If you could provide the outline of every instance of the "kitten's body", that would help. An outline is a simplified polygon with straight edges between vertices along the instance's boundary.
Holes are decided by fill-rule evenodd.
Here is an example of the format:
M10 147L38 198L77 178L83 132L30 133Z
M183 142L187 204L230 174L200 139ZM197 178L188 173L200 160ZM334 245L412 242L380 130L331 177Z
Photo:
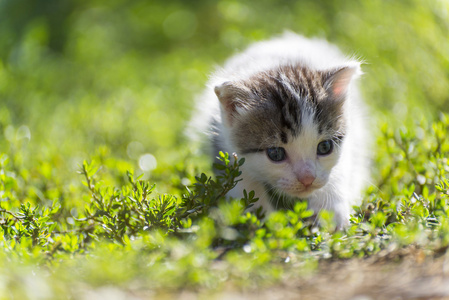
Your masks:
M246 161L242 168L242 181L229 193L230 197L241 198L244 190L254 190L259 199L254 208L262 206L268 213L278 208L291 207L294 201L301 199L309 201L309 207L318 213L322 209L333 211L337 225L343 227L348 224L351 205L356 203L361 197L360 193L367 176L367 167L365 153L366 136L358 91L352 81L360 73L358 61L346 59L337 48L322 40L310 40L288 32L282 37L255 44L226 62L225 66L212 77L201 104L203 110L214 119L212 137L215 157L219 150L230 153L237 153L239 157L245 157Z

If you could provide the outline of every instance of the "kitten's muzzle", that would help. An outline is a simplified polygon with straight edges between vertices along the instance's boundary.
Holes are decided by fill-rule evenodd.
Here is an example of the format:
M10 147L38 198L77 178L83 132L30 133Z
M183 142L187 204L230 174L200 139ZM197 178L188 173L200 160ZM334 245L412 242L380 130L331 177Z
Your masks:
M306 189L312 185L316 178L316 172L314 164L310 161L300 161L295 163L293 167L293 171L297 179L304 187Z
M312 175L308 174L306 174L306 175L298 177L297 175L297 179L304 187L306 189L313 184L314 181L316 177Z

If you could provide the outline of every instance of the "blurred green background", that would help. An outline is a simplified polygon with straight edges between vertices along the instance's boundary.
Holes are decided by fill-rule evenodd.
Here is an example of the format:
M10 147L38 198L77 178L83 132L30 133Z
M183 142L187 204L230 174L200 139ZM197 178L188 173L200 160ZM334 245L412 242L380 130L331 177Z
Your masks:
M288 29L306 36L324 38L338 45L345 53L359 57L365 62L361 88L374 120L388 121L391 126L403 126L420 118L434 118L441 111L449 111L449 1L436 1L328 1L306 0L299 1L271 0L248 1L114 0L108 1L90 0L1 0L0 8L0 151L10 153L12 163L23 179L23 186L35 189L27 192L47 199L66 198L80 186L81 179L76 174L83 159L100 161L104 174L117 172L115 180L122 180L126 169L134 169L159 185L163 192L181 185L185 170L189 165L205 167L211 162L200 159L183 133L195 103L195 96L201 92L210 72L232 54L253 42L279 34ZM26 185L38 178L46 178L35 185ZM62 189L68 195L60 195Z

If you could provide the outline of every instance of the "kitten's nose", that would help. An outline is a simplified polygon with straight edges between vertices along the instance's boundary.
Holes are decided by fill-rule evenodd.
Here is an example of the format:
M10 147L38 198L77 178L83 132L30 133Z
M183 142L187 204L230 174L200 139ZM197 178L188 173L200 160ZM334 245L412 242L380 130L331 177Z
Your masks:
M297 178L299 182L303 184L306 188L311 185L312 185L312 184L315 179L316 178L312 175L305 175Z

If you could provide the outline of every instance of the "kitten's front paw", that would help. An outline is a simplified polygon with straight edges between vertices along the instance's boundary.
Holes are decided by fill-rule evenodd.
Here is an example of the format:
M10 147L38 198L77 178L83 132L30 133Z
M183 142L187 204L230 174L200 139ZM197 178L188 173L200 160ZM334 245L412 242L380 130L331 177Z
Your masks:
M338 213L336 212L334 216L334 219L336 223L336 229L339 230L344 230L349 227L350 222L349 221L349 213Z
M331 211L329 212L333 213L333 218L330 224L329 223L329 217L326 213L327 216L322 215L322 213L315 214L311 217L314 218L313 224L317 225L321 227L326 227L330 230L333 231L344 230L348 227L349 227L350 222L349 221L349 213L345 213L337 211Z

